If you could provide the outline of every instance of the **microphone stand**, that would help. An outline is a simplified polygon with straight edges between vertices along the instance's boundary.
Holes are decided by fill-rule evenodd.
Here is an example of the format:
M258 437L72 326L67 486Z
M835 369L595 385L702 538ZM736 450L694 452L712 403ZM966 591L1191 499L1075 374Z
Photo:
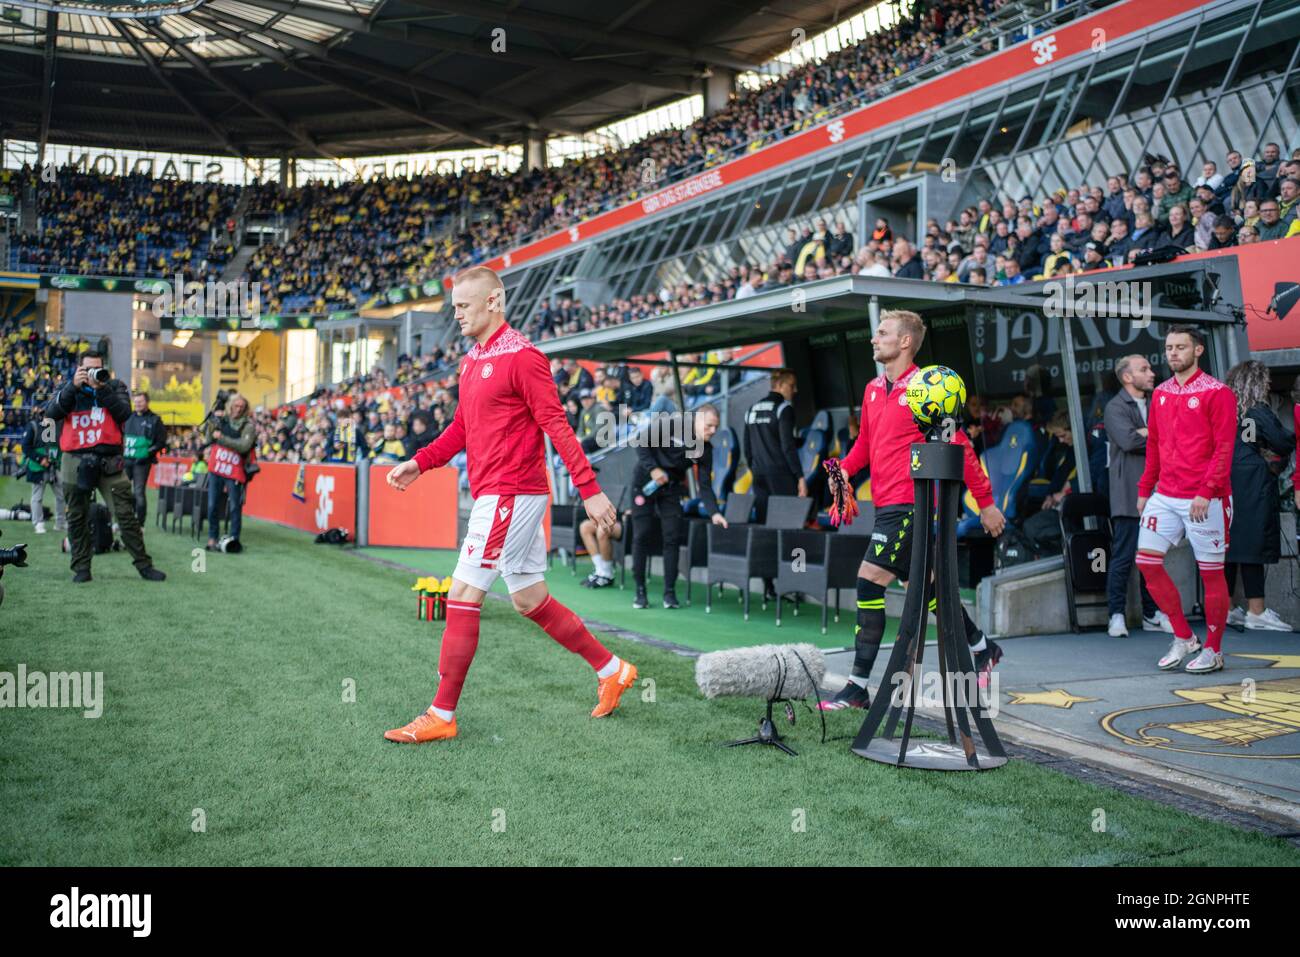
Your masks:
M776 727L773 718L773 705L778 702L785 702L787 720L793 725L795 721L795 712L790 700L783 695L788 671L786 661L778 655L772 655L773 659L777 662L778 675L775 689L767 701L765 716L760 719L757 736L728 742L723 746L730 747L753 744L765 744L774 746L792 756L797 756L797 752L784 742ZM805 662L796 652L791 652L796 655L814 688L820 705L821 696ZM825 714L818 708L822 726L822 743L826 741L826 725Z
M772 711L774 703L787 700L783 696L786 677L786 665L780 657L772 655L777 662L778 676L773 694L767 699L765 716L759 720L758 735L745 739L740 739L726 743L725 748L753 744L762 744L771 745L792 756L797 756L797 752L784 742L774 723ZM793 709L787 704L787 715L793 724Z

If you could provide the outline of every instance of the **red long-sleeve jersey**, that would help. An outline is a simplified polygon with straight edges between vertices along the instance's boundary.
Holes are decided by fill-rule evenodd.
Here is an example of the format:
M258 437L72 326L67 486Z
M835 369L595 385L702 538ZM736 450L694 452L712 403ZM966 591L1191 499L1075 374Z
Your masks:
M1231 496L1231 469L1237 426L1236 401L1233 391L1199 368L1182 386L1174 376L1155 388L1149 405L1145 468L1138 484L1138 496L1146 497L1157 491L1172 498L1189 499L1199 496L1211 499Z
M914 491L910 468L910 445L925 441L905 398L908 381L919 370L913 363L889 389L884 375L872 379L865 389L862 405L859 434L849 454L840 463L850 476L870 465L873 503L876 507L914 503ZM963 471L965 483L981 509L993 504L991 485L964 431L958 429L952 442L963 446Z
M476 344L465 356L459 370L459 402L452 422L439 437L416 452L414 459L422 472L445 465L457 452L465 449L471 495L476 498L485 494L546 494L549 490L545 465L544 432L561 456L583 500L601 492L594 473L563 411L546 357L524 336L504 323L484 344Z

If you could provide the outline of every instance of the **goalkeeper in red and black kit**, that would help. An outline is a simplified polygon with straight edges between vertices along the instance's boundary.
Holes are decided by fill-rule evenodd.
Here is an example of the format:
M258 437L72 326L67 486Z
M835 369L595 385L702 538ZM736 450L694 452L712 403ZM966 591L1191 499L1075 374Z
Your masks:
M865 468L870 468L875 516L875 523L857 581L857 623L855 629L855 659L848 683L832 700L821 703L824 710L870 706L867 683L879 650L885 626L885 590L893 580L906 578L910 569L912 538L915 527L913 482L909 465L911 444L925 441L906 399L907 383L918 370L913 360L923 341L926 327L914 311L884 311L872 340L874 360L884 365L885 373L869 382L863 397L858 438L848 456L840 462L844 480ZM963 446L965 483L979 505L981 524L992 537L1001 534L1006 519L992 501L991 486L963 430L955 428L953 442ZM1001 656L1001 648L982 634L963 609L965 629L982 687ZM936 606L930 598L930 611Z

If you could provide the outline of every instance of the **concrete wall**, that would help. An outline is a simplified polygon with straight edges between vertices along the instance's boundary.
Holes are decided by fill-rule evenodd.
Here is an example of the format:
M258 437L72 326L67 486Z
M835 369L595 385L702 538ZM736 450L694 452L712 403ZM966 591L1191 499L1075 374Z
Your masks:
M110 341L109 365L116 376L129 384L132 379L132 335L134 314L132 309L133 295L127 294L97 292L64 291L62 295L62 328L67 335L82 336L94 343L102 336L107 336Z

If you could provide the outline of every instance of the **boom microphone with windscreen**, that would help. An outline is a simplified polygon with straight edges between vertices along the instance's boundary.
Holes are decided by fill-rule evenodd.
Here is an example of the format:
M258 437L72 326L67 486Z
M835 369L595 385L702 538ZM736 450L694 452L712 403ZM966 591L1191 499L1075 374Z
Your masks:
M696 676L697 685L706 698L725 696L758 697L767 701L766 716L760 719L758 733L755 737L728 742L727 747L756 743L772 745L791 755L798 754L783 742L772 719L772 707L775 702L816 696L825 672L825 662L820 650L810 643L791 645L762 645L703 654L697 661ZM794 709L787 702L786 713L789 722L794 723ZM825 718L822 714L823 740L825 740Z
M738 648L704 654L697 659L696 681L700 691L709 699L725 696L754 697L766 700L802 698L815 696L825 673L825 662L821 650L809 643L786 645L766 645Z

